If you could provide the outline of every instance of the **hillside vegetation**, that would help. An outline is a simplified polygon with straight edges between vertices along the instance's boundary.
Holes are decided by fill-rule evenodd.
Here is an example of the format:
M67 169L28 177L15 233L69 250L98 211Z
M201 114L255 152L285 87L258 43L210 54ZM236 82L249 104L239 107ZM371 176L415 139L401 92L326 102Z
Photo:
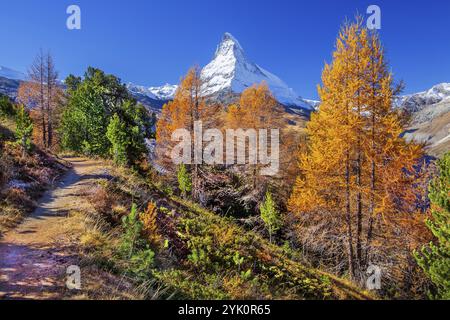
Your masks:
M59 177L68 169L68 163L48 153L44 152L34 145L29 153L24 156L22 149L16 141L16 126L14 117L0 116L0 234L5 231L16 225L31 212L36 208L36 202L45 190L51 187L55 181Z
M82 236L82 242L85 247L86 263L95 263L114 273L127 275L136 281L138 286L147 284L147 295L151 297L157 290L163 288L160 298L209 299L372 299L373 296L356 288L348 282L305 265L298 260L299 255L287 247L282 248L272 244L253 231L244 229L233 219L217 215L189 201L183 200L162 190L156 185L128 171L114 170L111 181L102 183L88 195L96 211L89 216L93 222L90 231ZM149 211L155 212L152 228L156 232L147 237L144 231L151 225L145 218ZM130 220L129 212L137 215ZM130 206L133 200L135 207Z

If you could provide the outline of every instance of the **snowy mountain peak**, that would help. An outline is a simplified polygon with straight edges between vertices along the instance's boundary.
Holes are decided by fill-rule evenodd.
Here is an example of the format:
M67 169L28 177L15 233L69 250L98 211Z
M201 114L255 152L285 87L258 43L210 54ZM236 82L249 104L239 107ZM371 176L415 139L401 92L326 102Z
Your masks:
M239 42L229 33L225 33L223 37L221 42L217 48L216 52L215 57L216 58L220 56L232 56L236 57L245 58L243 49Z
M427 95L436 97L437 98L446 99L450 98L450 83L441 83L431 88L427 93Z
M153 94L160 100L169 100L173 99L178 88L178 85L174 85L166 84L165 85L158 87L151 87L147 89Z
M175 85L166 84L158 87L147 87L133 84L128 82L127 87L130 92L134 94L143 95L155 100L172 100L179 86Z
M279 78L247 59L244 51L238 40L229 33L225 33L220 44L217 48L214 59L202 70L201 77L204 82L203 95L210 96L224 92L241 93L247 88L265 81L278 101L286 106L299 107L312 110L312 106L298 95Z
M406 108L411 111L414 112L421 110L425 106L436 104L445 101L450 101L450 83L442 83L432 87L432 88L426 91L404 96L396 100L395 104L400 107Z

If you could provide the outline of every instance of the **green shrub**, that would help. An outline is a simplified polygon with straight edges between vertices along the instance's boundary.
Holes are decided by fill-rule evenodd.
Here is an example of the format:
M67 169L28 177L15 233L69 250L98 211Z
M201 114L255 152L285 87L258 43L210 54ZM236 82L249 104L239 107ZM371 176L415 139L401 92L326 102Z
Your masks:
M436 238L436 242L430 244L419 252L414 252L417 262L435 285L438 293L430 297L437 299L450 299L450 196L450 151L438 162L439 170L439 176L434 179L430 184L429 191L429 196L431 203L431 212L432 218L427 221L428 227Z
M33 130L33 123L28 113L25 109L24 106L20 106L17 113L16 120L16 134L17 142L22 148L24 154L30 151L31 147L31 138Z
M260 207L261 217L264 222L269 233L270 242L272 242L272 238L273 234L279 230L281 226L281 221L280 214L276 207L275 203L270 192L267 192L264 201Z
M192 185L191 178L188 173L185 165L181 164L178 168L177 173L178 182L180 191L182 192L182 198L186 198L188 194L192 189Z
M122 258L129 260L129 264L128 271L133 274L136 278L145 279L149 277L151 273L151 268L153 267L155 254L150 248L146 240L142 237L143 225L139 217L137 206L133 204L130 214L122 218L122 220L124 231L121 241L120 251Z
M15 116L17 112L16 108L9 98L6 96L0 94L0 118L2 117L6 117L11 118Z

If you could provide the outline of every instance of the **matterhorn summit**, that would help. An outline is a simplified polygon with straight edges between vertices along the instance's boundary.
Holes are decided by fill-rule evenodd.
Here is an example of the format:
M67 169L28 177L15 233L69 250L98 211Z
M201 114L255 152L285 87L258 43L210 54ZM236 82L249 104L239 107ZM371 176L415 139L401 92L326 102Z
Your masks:
M217 49L214 58L201 72L201 76L204 83L203 92L205 96L217 95L221 93L241 93L247 88L265 81L278 101L283 104L289 107L298 107L310 110L313 109L311 105L303 99L284 83L281 79L252 62L247 58L243 49L239 42L229 33L225 33L222 40Z

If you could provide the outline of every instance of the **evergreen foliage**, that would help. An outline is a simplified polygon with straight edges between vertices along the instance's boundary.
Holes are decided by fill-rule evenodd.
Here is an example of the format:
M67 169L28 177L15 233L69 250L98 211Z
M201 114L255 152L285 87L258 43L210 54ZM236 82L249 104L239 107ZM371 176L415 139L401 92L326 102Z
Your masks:
M190 176L184 164L182 164L178 167L177 176L178 180L179 188L182 193L183 198L186 198L189 192L191 192L192 188L192 184Z
M64 149L92 156L111 157L119 164L132 164L141 159L146 152L145 138L149 137L151 133L151 118L146 109L132 98L123 84L114 75L106 75L103 71L89 67L83 80L73 76L68 76L68 104L63 113L61 130L62 136L62 145Z
M22 148L24 154L30 151L31 147L31 138L33 130L33 123L28 112L26 111L24 106L19 106L16 117L16 134L17 142Z
M111 119L107 129L107 137L112 145L110 151L111 156L112 156L115 163L119 165L127 165L127 156L126 152L128 143L129 143L128 139L125 125L120 119L117 114L115 114Z
M120 250L121 255L130 261L130 267L129 271L137 278L148 278L151 271L151 267L153 266L155 253L151 250L146 241L142 236L144 226L140 219L140 215L135 204L133 204L130 214L124 217L122 220L124 231L122 238Z
M430 184L429 189L429 196L431 203L431 219L427 220L426 224L436 238L436 243L431 243L426 247L422 248L421 252L415 252L415 256L418 263L432 281L437 286L437 294L433 295L432 298L450 300L450 152L447 152L442 159L438 162L439 174Z
M273 234L279 230L281 226L281 221L280 214L276 207L276 205L272 197L272 194L268 191L266 194L264 201L260 207L261 217L263 220L269 233L270 241L271 243Z

